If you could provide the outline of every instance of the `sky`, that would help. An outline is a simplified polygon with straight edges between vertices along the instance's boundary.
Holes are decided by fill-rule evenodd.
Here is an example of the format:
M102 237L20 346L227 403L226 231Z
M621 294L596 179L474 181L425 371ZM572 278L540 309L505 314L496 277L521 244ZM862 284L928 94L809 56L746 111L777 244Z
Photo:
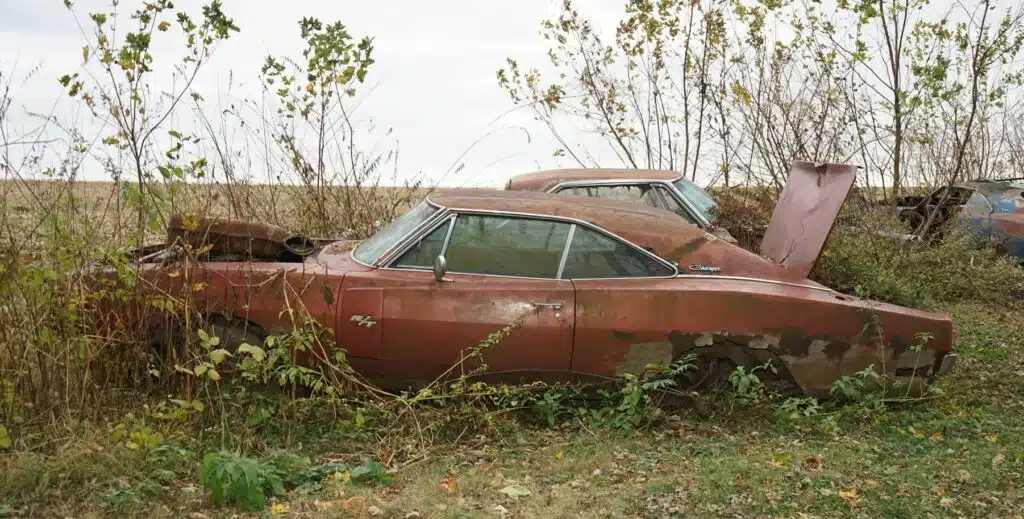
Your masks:
M428 181L453 186L500 186L512 174L565 165L552 156L555 146L548 134L524 111L509 112L514 105L497 84L495 73L510 55L526 66L545 63L547 46L539 34L540 22L558 14L561 0L449 0L430 2L419 0L379 0L372 2L317 0L223 0L223 9L242 30L218 47L215 56L203 70L194 88L206 97L230 100L259 95L258 69L268 54L300 57L301 47L297 22L303 17L316 17L325 22L341 21L354 34L374 37L376 63L372 66L355 116L364 128L374 127L378 131L363 146L372 149L397 145L399 177L421 176ZM0 73L12 79L14 99L10 124L23 132L40 124L26 112L53 114L59 121L80 123L86 116L81 104L64 96L56 78L79 69L83 35L61 0L0 0ZM624 0L589 0L579 3L581 11L599 27L612 28L621 13ZM82 19L88 12L109 11L109 0L77 0L74 8ZM176 0L174 7L198 14L203 0ZM81 178L103 180L102 167L83 167ZM156 48L156 61L177 55L181 50L166 46ZM457 175L450 172L461 156L465 167ZM137 4L132 0L122 0L122 11ZM393 130L389 137L379 137L387 127ZM189 120L175 123L187 127ZM103 129L93 124L94 133Z

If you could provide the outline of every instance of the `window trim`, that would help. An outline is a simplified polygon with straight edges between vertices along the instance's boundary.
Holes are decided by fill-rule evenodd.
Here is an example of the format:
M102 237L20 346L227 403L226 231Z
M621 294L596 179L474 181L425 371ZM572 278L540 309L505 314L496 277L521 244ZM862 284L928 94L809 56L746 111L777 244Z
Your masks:
M558 281L571 281L562 277L567 255L576 226L582 226L613 239L669 268L672 274L665 276L644 276L609 278L574 278L579 280L600 279L606 280L629 279L671 279L679 276L678 267L667 260L610 231L585 221L574 218L522 212L478 209L459 209L443 208L439 213L446 215L430 226L412 230L408 235L397 243L393 251L389 251L381 256L373 267L389 270L410 271L427 271L427 268L415 267L400 267L394 264L407 250L412 248L419 240L435 230L449 218L453 220L460 215L473 215L515 217L570 224L570 229L561 256L559 267L555 278L473 273L448 271L453 274L497 277L506 278ZM453 221L441 253L446 252L454 226Z
M427 198L423 202L438 209L431 217L423 221L412 229L404 236L395 241L390 247L380 254L372 264L367 264L356 257L355 252L358 246L354 247L349 254L352 260L361 265L372 268L375 268L384 261L389 260L395 250L403 247L406 241L411 235L415 235L418 231L427 226L432 226L433 222L443 219L449 215L448 209L438 205Z
M639 179L610 179L576 180L559 182L546 192L555 194L564 189L575 187L604 187L622 185L662 185L684 209L696 223L700 227L707 229L712 226L676 188L672 183L684 177L681 175L671 180Z

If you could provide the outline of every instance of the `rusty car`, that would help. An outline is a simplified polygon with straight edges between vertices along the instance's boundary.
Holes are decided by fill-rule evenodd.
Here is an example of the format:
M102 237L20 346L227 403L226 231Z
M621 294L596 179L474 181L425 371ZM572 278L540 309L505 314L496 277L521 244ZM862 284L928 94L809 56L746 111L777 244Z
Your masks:
M611 378L643 372L648 366L694 357L696 368L687 378L692 388L720 382L738 367L775 366L779 376L807 395L827 395L835 380L869 369L921 389L954 366L954 330L950 316L862 299L834 291L805 277L831 226L831 221L807 222L832 213L851 174L847 166L799 163L784 193L765 242L779 255L791 259L790 267L748 252L695 225L680 225L676 216L665 210L622 201L515 190L457 189L436 192L364 241L310 240L270 225L235 220L176 217L169 224L168 241L135 252L139 284L158 294L187 294L196 310L217 323L226 349L290 330L292 310L300 307L330 333L354 370L383 386L402 388L426 384L445 373L470 348L495 331L517 324L501 341L481 352L486 376L501 380ZM153 331L169 321L166 305L135 307L154 321ZM109 311L125 315L130 309L110 306Z
M1024 184L1017 181L1024 179L992 180L982 179L937 188L925 196L915 195L900 197L896 202L896 215L911 232L917 233L927 220L931 213L936 212L926 236L941 236L951 224L960 226L973 236L992 243L1004 253L1024 262Z

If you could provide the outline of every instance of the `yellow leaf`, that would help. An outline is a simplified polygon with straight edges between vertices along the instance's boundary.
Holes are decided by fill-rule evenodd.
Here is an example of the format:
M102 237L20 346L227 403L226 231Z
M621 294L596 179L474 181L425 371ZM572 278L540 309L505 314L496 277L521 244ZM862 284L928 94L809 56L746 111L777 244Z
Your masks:
M351 476L349 471L346 471L342 473L342 478L343 482L348 483L350 480Z
M942 440L942 436L940 432L933 432L931 436L931 440L936 441Z
M856 500L860 498L859 494L858 489L854 488L849 490L843 490L839 491L839 496L845 500Z
M180 276L182 272L178 271L175 271L167 273L167 276L170 278L176 278Z
M162 32L163 32L167 31L170 25L167 21L162 21L158 26L158 30Z
M560 450L555 454L555 458L560 461L563 460L564 456L564 452L561 450Z
M203 290L207 287L207 284L203 282L199 282L192 285L192 291L195 292L199 292Z
M206 373L211 380L217 381L221 380L221 377L218 372L214 369L209 369Z
M987 441L991 442L995 442L998 441L998 436L994 433L989 433L986 437Z

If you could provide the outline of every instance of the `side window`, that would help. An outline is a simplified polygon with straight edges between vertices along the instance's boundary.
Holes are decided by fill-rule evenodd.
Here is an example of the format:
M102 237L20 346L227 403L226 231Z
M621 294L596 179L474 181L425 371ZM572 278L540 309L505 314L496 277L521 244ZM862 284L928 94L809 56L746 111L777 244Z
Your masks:
M415 245L394 262L392 266L403 268L432 268L435 258L442 253L445 239L452 220L448 219L445 223L441 225L424 237Z
M982 194L978 192L974 192L964 205L963 208L963 214L969 217L987 217L992 213L993 208Z
M582 226L576 226L562 275L563 279L647 277L666 277L675 274L672 269L651 257L620 241Z
M697 223L686 208L675 198L672 195L667 189L662 186L657 186L656 188L667 205L667 209L677 214L693 224L697 224Z
M449 272L547 278L555 278L571 225L567 223L516 217L465 214L457 216L445 255Z
M557 194L566 194L580 196L586 196L625 201L638 202L650 206L660 208L667 208L660 195L653 186L644 184L632 185L592 186L570 187L559 190Z

